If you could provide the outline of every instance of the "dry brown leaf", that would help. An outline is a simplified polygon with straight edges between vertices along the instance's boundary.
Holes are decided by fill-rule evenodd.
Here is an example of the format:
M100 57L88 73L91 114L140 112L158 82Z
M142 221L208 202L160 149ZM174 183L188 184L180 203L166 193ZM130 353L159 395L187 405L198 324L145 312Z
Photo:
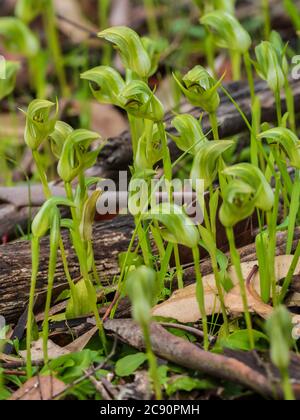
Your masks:
M23 385L11 396L10 400L52 400L53 396L62 392L66 389L66 385L61 381L54 377L50 376L37 376L30 379Z
M199 309L196 297L196 286L195 284L175 292L168 300L161 304L156 306L152 311L152 315L167 318L172 318L183 323L195 322L202 318ZM260 285L259 272L253 278L251 283L253 288L252 292L248 291L249 310L257 313L265 319L273 308L263 303L259 297L260 291ZM238 279L234 268L230 266L228 273L235 287L225 296L225 304L229 313L243 313L243 305L240 293L240 289L238 283ZM207 316L220 312L220 305L215 284L214 275L210 275L203 277L203 281L205 293L205 303ZM277 256L275 262L275 273L278 281L286 277L294 256ZM243 276L246 280L254 267L258 265L258 261L241 263ZM295 273L299 273L300 269L300 262L295 269Z
M61 347L55 344L52 340L48 339L48 356L50 360L52 360L65 355L82 351L86 346L91 339L97 332L97 327L93 327L93 328L81 336L65 347ZM31 351L31 357L32 361L37 363L43 361L43 343L42 339L40 339L32 344ZM25 361L26 359L26 351L20 351L20 354Z

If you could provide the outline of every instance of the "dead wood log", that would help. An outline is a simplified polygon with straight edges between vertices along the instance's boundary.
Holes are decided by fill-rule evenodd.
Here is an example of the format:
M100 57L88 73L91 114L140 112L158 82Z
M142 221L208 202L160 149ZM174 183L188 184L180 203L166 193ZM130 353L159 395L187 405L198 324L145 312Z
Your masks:
M195 345L166 331L163 327L156 323L151 324L151 341L153 350L156 355L164 359L194 371L197 370L205 374L238 383L249 389L251 389L265 397L274 398L281 398L282 394L278 382L272 383L268 378L267 373L263 374L258 370L254 369L247 364L232 357L229 357L204 351ZM127 319L121 319L117 320L109 320L105 322L105 327L106 331L114 333L119 339L127 344L140 350L145 350L143 334L140 328L134 321ZM300 386L295 384L294 389L297 398L300 398Z

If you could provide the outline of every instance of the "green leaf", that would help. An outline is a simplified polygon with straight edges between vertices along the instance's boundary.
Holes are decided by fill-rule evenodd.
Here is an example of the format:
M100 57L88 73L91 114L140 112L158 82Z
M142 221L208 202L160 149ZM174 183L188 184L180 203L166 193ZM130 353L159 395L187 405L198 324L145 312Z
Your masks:
M252 351L251 343L249 341L249 335L247 330L237 330L227 338L221 340L221 346L235 350ZM258 331L253 330L253 335L255 342L255 350L266 350L268 347L268 337L264 334Z
M209 30L213 33L215 42L218 47L240 52L242 54L248 51L251 46L252 41L249 35L236 18L228 12L218 10L207 14L200 19L201 23L209 28Z
M178 391L183 391L190 392L194 390L206 390L213 389L216 387L210 381L206 380L201 380L196 378L192 378L187 376L180 376L173 380L170 380L168 384L167 385L166 391L168 396L172 396L174 394Z
M135 373L136 370L147 361L147 355L144 353L137 353L135 354L126 356L123 358L118 360L115 367L115 372L117 376L122 377L126 377L131 375Z
M145 48L141 39L137 33L133 30L127 27L120 26L106 29L98 34L99 38L103 38L112 43L116 46L120 54L124 67L131 70L135 73L142 78L147 78L151 75L152 67L150 58Z

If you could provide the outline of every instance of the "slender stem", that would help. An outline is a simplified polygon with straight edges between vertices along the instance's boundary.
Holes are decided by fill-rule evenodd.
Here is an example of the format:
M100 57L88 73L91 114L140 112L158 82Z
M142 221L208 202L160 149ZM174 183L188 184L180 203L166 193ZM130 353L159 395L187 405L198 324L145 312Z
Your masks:
M213 37L211 33L209 32L207 32L205 40L205 49L207 61L207 63L209 67L212 72L213 76L216 77L215 60L215 50Z
M296 125L295 108L295 102L292 90L289 82L288 77L285 77L285 92L287 108L289 116L289 122L291 130L295 133L296 133L297 129Z
M178 283L178 287L179 289L183 289L184 288L183 277L183 271L180 260L179 248L178 244L174 244L174 252L176 268L176 272Z
M26 365L27 377L30 378L32 377L32 372L31 351L32 333L32 329L34 321L34 315L33 313L34 307L35 291L38 273L39 265L40 248L39 247L39 239L33 236L31 245L32 247L32 265L31 284L29 298L28 313L26 335L26 344L27 354Z
M297 220L297 216L299 211L300 191L300 170L296 169L295 178L293 186L292 194L291 199L289 216L288 233L286 252L287 255L291 254L292 250L293 240L294 236L294 232Z
M275 93L276 109L278 124L279 127L283 126L282 125L282 111L281 96L280 91L278 88Z
M52 297L52 293L54 282L56 267L58 246L59 244L57 240L57 232L55 232L56 227L55 226L51 229L50 240L50 252L48 274L48 281L46 303L45 308L45 312L43 324L43 345L44 363L47 364L49 360L48 353L48 347L49 325L49 314L51 305Z
M210 254L212 262L212 267L215 279L216 286L218 291L219 301L220 299L222 313L223 317L225 331L228 335L229 333L229 325L226 307L225 306L224 296L221 279L219 270L217 262L217 259L216 252Z
M148 29L150 34L152 38L159 38L159 30L155 12L155 0L144 0L145 10L146 10L147 18Z
M219 136L218 121L216 113L214 112L215 113L210 113L209 116L210 121L212 130L213 132L213 136L214 140L219 140Z
M249 311L247 296L246 291L245 281L243 277L241 266L240 256L236 248L234 236L233 228L227 228L226 231L230 247L230 251L233 264L235 268L238 278L240 287L240 291L243 303L245 319L248 332L250 347L254 350L255 345L252 327L252 323L251 318Z
M262 8L264 19L264 32L265 40L269 40L270 36L271 28L271 22L270 9L269 0L262 0Z
M289 401L293 401L296 399L294 393L289 375L288 369L285 369L281 370L282 381L282 384L285 400Z
M146 350L149 366L149 373L152 381L155 394L156 400L162 400L162 395L160 382L158 373L157 364L156 358L153 352L152 347L150 335L149 326L147 325L143 326L143 331Z
M63 96L67 97L70 95L69 86L68 88L67 81L64 66L64 60L61 49L58 36L56 24L56 20L55 11L54 7L53 0L48 0L45 5L45 10L43 16L45 29L47 36L48 45L50 49L52 55L56 70Z
M99 20L100 27L101 31L102 31L108 28L109 24L109 15L110 1L108 0L98 0ZM103 53L102 64L105 65L109 65L111 61L112 52L112 48L110 43L105 43L103 47Z
M255 86L253 74L252 69L251 59L248 51L243 55L246 71L248 80L249 88L250 88L251 100L252 104L254 104L255 98L256 97L255 92Z
M241 63L242 59L241 54L237 51L232 51L234 50L230 51L232 65L233 79L234 81L238 81L241 80Z
M280 294L280 302L281 304L284 300L288 291L289 287L291 283L297 266L300 258L300 241L299 241L294 255L293 260L286 277Z
M200 254L198 246L192 249L193 255L195 271L196 279L196 289L197 299L202 319L203 330L204 336L204 349L207 351L209 348L209 340L208 327L206 311L205 306L205 298L203 282L200 267Z

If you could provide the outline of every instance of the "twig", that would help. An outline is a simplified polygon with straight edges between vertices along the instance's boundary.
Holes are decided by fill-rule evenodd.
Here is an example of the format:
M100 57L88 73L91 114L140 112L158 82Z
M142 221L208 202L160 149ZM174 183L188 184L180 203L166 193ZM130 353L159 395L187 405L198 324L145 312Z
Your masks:
M116 292L113 300L109 306L103 317L102 322L105 322L109 317L111 312L115 305L118 301L120 297L120 293L118 292Z
M58 13L56 13L56 17L61 20L66 22L76 28L82 31L87 33L91 39L98 39L98 36L96 32L92 31L91 30L76 22Z
M202 331L198 329L188 326L180 324L164 322L159 322L160 325L166 328L173 328L188 332L198 337L203 338L204 338L204 335ZM209 336L209 339L210 343L214 343L216 339L214 336Z

